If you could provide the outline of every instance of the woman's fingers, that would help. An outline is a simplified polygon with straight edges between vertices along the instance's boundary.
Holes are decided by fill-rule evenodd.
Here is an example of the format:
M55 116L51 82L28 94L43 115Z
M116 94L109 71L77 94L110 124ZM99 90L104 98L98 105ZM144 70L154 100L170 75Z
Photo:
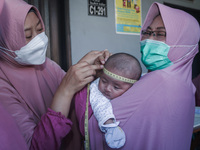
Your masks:
M94 80L94 76L95 76L97 71L103 68L103 65L107 59L110 55L110 54L107 49L102 51L92 51L85 55L77 64L72 66L68 71L66 75L63 79L64 80L62 84L62 86L66 89L70 88L71 93L75 93L80 90L88 83ZM96 62L96 63L94 62L95 60ZM91 65L94 64L96 65Z
M102 55L100 51L92 51L88 53L77 63L83 62L84 62L84 61L89 63L90 64L94 64L95 59L101 55Z
M106 48L104 51L104 56L106 62L107 60L111 55L112 55Z
M95 64L100 64L104 65L108 58L109 58L111 54L106 48L105 50L101 51L101 53L97 58L94 63Z
M88 83L94 80L94 75L96 74L96 70L102 69L104 67L101 65L91 65L86 62L81 62L71 67L70 68L67 73L64 80L66 80L66 85L64 86L70 87L72 91L73 92L75 93L80 90Z
M81 67L78 71L77 69L76 75L78 79L79 76L79 80L82 82L84 83L82 84L86 84L92 81L93 80L95 75L96 75L96 71L104 68L103 67L102 65L88 65L90 64L82 66Z
M86 54L78 63L82 62L86 62L92 65L93 64L105 64L105 63L111 54L106 48L105 50L101 51L92 51Z

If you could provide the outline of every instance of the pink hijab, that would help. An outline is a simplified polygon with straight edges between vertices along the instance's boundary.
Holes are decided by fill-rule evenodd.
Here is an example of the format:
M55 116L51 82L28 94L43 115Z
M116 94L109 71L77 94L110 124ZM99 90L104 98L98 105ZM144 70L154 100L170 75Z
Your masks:
M153 3L150 8L143 26L142 29L146 29L151 23L156 16L160 13L164 22L167 34L166 41L167 45L188 45L183 47L170 48L168 56L169 58L174 64L164 69L151 72L144 76L137 82L126 93L110 102L112 103L115 115L126 135L126 144L120 149L127 150L131 149L136 150L178 150L176 149L186 150L190 149L190 146L193 129L195 104L195 97L194 99L195 88L191 81L192 69L192 62L195 55L198 51L198 44L200 33L199 23L190 15L180 10L171 8L158 3ZM103 135L98 128L98 125L94 116L93 115L89 121L89 132L91 149L101 150L104 149L109 149L105 143Z
M12 118L0 104L0 136L1 134L0 141L0 149L6 149L10 150L13 149L20 150L24 150L28 149L23 138L20 133L19 130L16 125ZM0 15L1 13L4 2L4 0L1 0L0 3Z
M59 66L47 58L43 65L33 66L23 66L18 64L12 59L8 56L3 53L0 53L0 92L1 102L8 110L14 117L20 128L28 144L30 145L32 135L36 126L39 121L41 116L46 113L47 108L50 106L53 96L65 73ZM31 8L35 9L38 17L39 17L44 27L44 25L41 16L38 11L34 6L28 4L22 0L5 0L5 5L4 5L0 19L0 46L6 48L10 50L18 50L25 45L24 23L27 14L30 9Z
M4 4L4 0L1 0L0 3L0 15Z

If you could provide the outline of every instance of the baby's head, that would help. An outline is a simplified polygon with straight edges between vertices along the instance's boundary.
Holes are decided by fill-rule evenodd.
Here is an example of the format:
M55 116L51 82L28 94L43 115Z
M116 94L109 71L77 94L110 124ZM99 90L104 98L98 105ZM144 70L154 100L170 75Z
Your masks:
M99 85L98 87L102 94L109 99L113 99L121 95L129 89L133 84L135 80L139 80L142 70L139 61L133 56L129 54L125 53L116 53L109 57L104 66L104 69L101 75L100 76ZM122 80L119 79L119 76L123 77L121 78Z

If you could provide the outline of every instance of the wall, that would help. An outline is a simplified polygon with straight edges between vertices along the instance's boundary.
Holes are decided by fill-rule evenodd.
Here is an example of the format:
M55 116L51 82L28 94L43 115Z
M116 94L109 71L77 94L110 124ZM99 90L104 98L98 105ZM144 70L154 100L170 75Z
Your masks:
M115 17L114 0L107 0L107 5L108 17L88 16L88 0L70 0L70 19L71 37L72 59L72 63L75 64L83 56L88 52L92 50L99 50L108 49L111 53L122 52L126 52L131 54L135 56L140 60L141 55L140 54L139 35L124 35L115 33ZM186 0L156 0L161 3L165 2L178 5L195 9L200 9L200 0L194 0L194 2L189 2ZM142 0L142 22L144 21L145 17L150 6L154 1L152 0ZM147 71L145 67L142 64L143 74Z

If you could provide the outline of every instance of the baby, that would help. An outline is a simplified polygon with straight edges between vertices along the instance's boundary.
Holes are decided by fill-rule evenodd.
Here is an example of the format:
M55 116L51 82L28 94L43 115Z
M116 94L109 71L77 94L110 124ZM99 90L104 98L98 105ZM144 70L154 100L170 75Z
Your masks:
M99 78L91 83L90 90L90 101L93 112L98 122L99 127L101 131L105 133L105 138L107 143L109 147L114 148L119 148L123 146L125 142L125 136L123 130L118 126L120 122L117 122L112 110L112 106L110 102L110 100L111 100L121 95L125 92L140 78L142 70L139 61L134 57L128 54L124 53L118 53L109 57L109 58L105 64L104 67L103 71Z
M99 78L92 82L90 86L90 92L89 101L91 105L93 113L98 122L99 127L101 131L105 133L106 144L107 143L109 147L114 148L118 148L122 147L125 143L125 135L122 129L118 126L120 122L117 122L115 117L113 113L111 102L109 101L121 95L125 92L140 78L142 70L139 62L134 56L124 53L116 53L109 57L104 66L104 68ZM80 99L80 97L76 95L75 99ZM84 102L80 100L79 100L79 105ZM82 122L85 119L81 118ZM91 109L90 107L87 109ZM82 95L81 98L83 97Z

